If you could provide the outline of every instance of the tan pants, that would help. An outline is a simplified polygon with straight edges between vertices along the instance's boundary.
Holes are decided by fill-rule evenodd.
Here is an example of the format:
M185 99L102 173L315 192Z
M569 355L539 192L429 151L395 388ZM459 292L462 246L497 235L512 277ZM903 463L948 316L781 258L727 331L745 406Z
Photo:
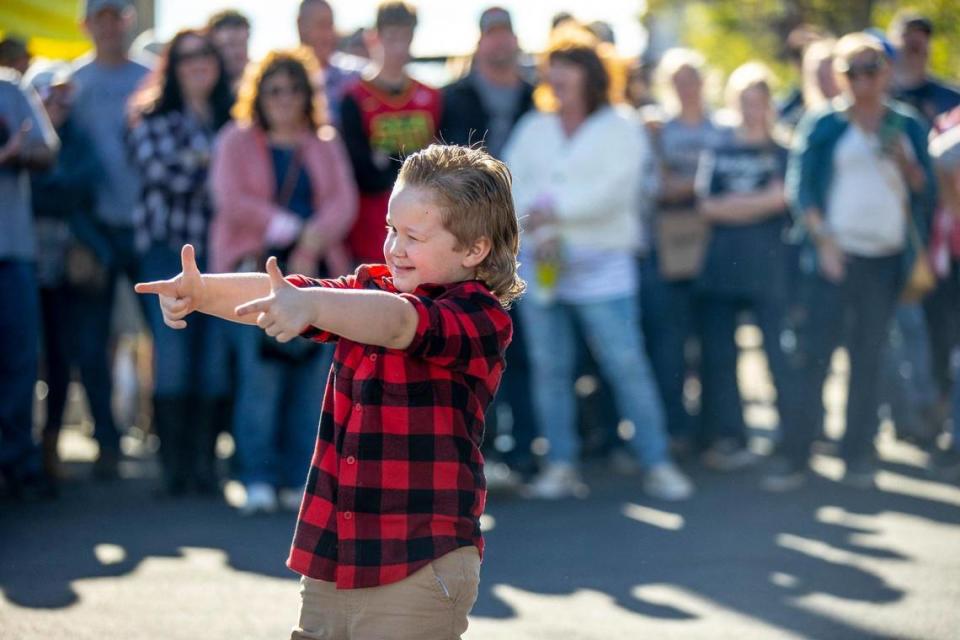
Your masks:
M380 587L338 590L332 582L301 578L301 594L302 600L299 623L292 633L291 640L457 640L467 630L468 614L476 601L478 593L480 560L477 549L471 545L445 555L401 581Z

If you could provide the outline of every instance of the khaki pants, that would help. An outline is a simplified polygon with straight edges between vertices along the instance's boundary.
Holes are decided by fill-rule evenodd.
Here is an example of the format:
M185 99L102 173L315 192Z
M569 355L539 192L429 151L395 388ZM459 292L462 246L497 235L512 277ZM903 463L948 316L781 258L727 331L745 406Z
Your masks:
M480 558L476 547L468 546L445 555L403 580L380 587L338 590L332 582L301 578L301 607L299 623L292 633L291 640L457 640L467 630L468 615L478 596Z

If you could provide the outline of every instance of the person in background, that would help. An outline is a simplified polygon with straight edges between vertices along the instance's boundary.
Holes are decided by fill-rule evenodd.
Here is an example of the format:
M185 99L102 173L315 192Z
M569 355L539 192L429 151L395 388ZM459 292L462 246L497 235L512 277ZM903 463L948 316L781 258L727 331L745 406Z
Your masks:
M26 43L22 38L12 35L6 35L0 42L0 67L4 67L12 69L16 71L22 75L25 74L31 65L31 56Z
M917 251L909 239L914 234L923 241L936 188L928 157L925 127L911 112L886 98L891 72L884 49L877 39L863 32L845 35L836 45L834 66L841 79L844 101L804 118L796 133L787 175L787 196L805 231L816 269L804 291L809 316L799 330L797 355L789 383L782 385L782 435L775 462L763 484L773 491L797 487L805 481L811 443L823 415L822 388L834 349L842 343L848 348L850 370L845 431L839 452L845 463L844 481L854 487L872 487L874 474L873 440L878 424L878 384L882 350L902 287Z
M955 125L933 138L930 143L930 151L935 165L941 196L938 214L949 215L954 224L960 224L960 126ZM960 376L954 376L952 383L951 398L952 426L948 448L943 449L933 449L932 463L933 469L941 478L954 482L960 481ZM957 258L960 253L960 242L954 235L947 254L943 256L947 273L945 280L949 291L954 329L956 330L956 311L960 305L960 262ZM960 123L960 109L953 117ZM955 347L955 342L951 349L951 353Z
M839 95L839 90L833 68L833 51L836 41L830 38L811 41L804 50L800 69L801 77L800 93L801 102L793 104L791 108L778 117L778 124L792 132L806 113L826 107L827 103Z
M350 87L341 104L341 127L360 193L359 214L347 240L356 263L375 263L379 261L386 232L383 221L392 187L404 156L427 146L435 138L441 115L441 93L415 80L407 74L405 68L410 59L410 49L417 21L416 9L407 2L383 2L378 6L372 49L374 62L362 79Z
M94 43L94 52L77 60L70 80L75 88L71 117L77 128L92 144L90 149L103 169L100 180L96 181L94 211L97 222L96 229L105 250L97 256L100 266L108 272L106 282L88 297L88 302L74 320L82 359L90 361L109 388L113 388L112 369L109 365L109 343L111 319L115 299L116 281L122 273L132 282L137 282L138 257L134 245L133 217L140 194L139 177L135 168L130 162L124 140L127 128L127 104L129 97L148 74L148 68L129 58L126 45L133 18L133 8L130 0L86 0L84 7L84 27ZM93 470L95 478L108 480L117 477L120 456L119 433L111 413L107 411L95 424L94 434L100 449Z
M249 51L250 23L247 17L238 11L227 9L214 14L207 21L206 30L217 48L223 61L228 83L235 94L239 86L244 72L249 62Z
M336 50L339 37L335 29L333 9L328 0L302 0L299 7L297 22L298 33L301 44L311 50L321 69L314 81L318 87L322 87L330 121L336 126L340 126L340 105L348 88L357 81L368 64L368 60Z
M43 338L43 375L47 385L46 411L41 443L45 474L53 487L57 487L61 475L58 445L72 366L77 363L85 390L88 404L95 421L110 421L103 417L111 411L110 389L91 359L78 358L76 334L64 325L64 318L75 317L86 302L87 288L103 285L104 271L90 268L96 248L104 252L93 222L93 186L98 180L101 169L95 156L89 153L91 143L79 131L70 118L72 87L69 81L70 67L67 62L34 63L23 80L36 91L60 140L60 150L55 163L48 170L31 173L32 202L37 234L37 275L40 291Z
M660 126L650 127L657 167L656 184L649 187L656 200L656 206L643 232L650 248L640 261L642 331L666 412L668 429L678 455L688 455L701 444L697 442L698 430L695 418L685 406L684 389L688 371L688 343L695 338L694 313L695 275L676 277L664 275L660 262L671 247L665 247L657 228L663 217L691 212L696 207L695 178L701 152L716 145L720 132L706 108L703 95L703 57L695 51L677 48L666 51L658 66L657 75L665 110L670 114Z
M627 103L639 110L656 105L656 100L652 91L652 70L650 65L641 59L637 59L632 62L627 69L625 96Z
M469 72L443 89L443 109L438 136L444 143L468 146L483 145L493 157L500 158L509 135L518 120L533 107L533 85L522 78L518 62L519 49L510 14L502 7L490 7L481 14L479 23L480 35ZM487 434L484 440L488 486L491 490L504 486L513 486L519 479L532 477L535 467L531 446L536 434L529 385L530 368L526 355L523 331L515 306L509 310L514 323L513 339L506 354L511 365L505 370L500 389L487 418ZM510 408L512 447L503 454L503 463L497 463L497 436L506 434L497 409L500 404Z
M216 134L229 120L233 100L226 69L211 36L196 30L182 30L174 36L147 81L131 98L131 128L128 138L130 157L139 175L142 192L135 211L136 242L143 277L154 280L170 277L179 271L181 245L194 244L199 265L209 264L208 232L213 209L208 190L208 168ZM228 390L224 328L214 319L205 318L178 333L165 326L159 307L147 305L147 318L154 340L153 428L160 441L160 458L163 475L163 490L170 495L181 495L191 489L210 495L220 489L215 467L215 443L220 415L229 410L226 401Z
M726 105L739 116L736 128L724 130L721 143L701 155L697 177L698 208L712 226L703 268L696 283L699 329L702 340L701 359L702 402L701 411L702 436L707 449L703 455L703 464L721 471L733 470L751 464L755 458L749 449L737 376L738 350L735 338L740 312L749 309L763 336L763 345L776 390L784 384L784 357L780 346L784 304L784 234L788 218L783 185L788 150L773 139L772 72L760 63L748 62L731 73L726 86Z
M642 127L630 111L610 106L608 74L596 51L596 40L571 29L569 37L558 36L547 52L545 75L555 102L555 112L531 112L522 118L504 154L512 173L515 207L529 241L522 249L521 275L529 284L529 297L520 308L532 370L533 399L541 433L550 441L546 467L529 487L532 497L556 499L582 493L582 482L578 473L573 388L576 357L574 322L582 323L590 349L612 386L618 411L635 425L631 443L645 471L642 490L656 498L679 501L690 496L694 487L670 459L661 402L643 348L639 325L638 283L633 254L637 223L635 183L645 154L649 153Z
M891 90L893 98L915 107L928 124L932 124L936 117L960 105L960 90L932 76L929 71L930 43L934 29L932 21L925 16L909 10L903 10L898 13L891 22L888 31L888 36L897 53L894 63Z
M46 169L55 161L59 143L56 135L35 92L30 87L20 88L20 74L11 69L0 69L0 203L0 280L0 296L5 302L5 310L0 316L0 483L6 484L6 492L15 498L48 488L42 471L40 454L33 437L33 418L34 388L37 378L40 316L36 272L36 246L31 208L28 171Z
M211 184L216 211L211 232L211 256L213 272L259 269L269 254L280 257L289 270L311 276L338 277L352 268L343 241L356 215L356 190L345 151L335 129L324 120L320 95L309 82L316 72L313 57L303 50L270 52L245 78L233 113L237 120L223 131L215 149L211 171ZM238 471L247 492L242 514L274 511L278 505L294 511L299 506L321 409L315 386L330 366L332 349L302 342L283 347L254 327L231 327L238 368L234 431Z
M930 254L937 257L933 266L938 279L937 287L919 304L903 306L898 310L899 345L894 341L893 361L889 367L889 392L898 434L904 434L926 447L934 447L934 440L949 417L949 405L953 377L951 355L960 342L960 329L956 320L956 301L960 294L950 272L949 264L950 244L960 246L960 226L944 207L938 207L932 226ZM935 27L929 18L909 10L902 10L891 21L887 33L897 53L893 69L892 97L914 107L936 134L945 130L935 125L939 117L960 106L960 89L932 76L929 71L930 47ZM911 379L904 380L902 371L911 371Z
M807 49L815 42L827 38L826 34L818 27L808 24L801 24L789 31L785 44L785 53L788 62L795 70L800 82L790 90L777 107L777 119L792 129L810 107L806 102L806 89L807 77L803 60Z

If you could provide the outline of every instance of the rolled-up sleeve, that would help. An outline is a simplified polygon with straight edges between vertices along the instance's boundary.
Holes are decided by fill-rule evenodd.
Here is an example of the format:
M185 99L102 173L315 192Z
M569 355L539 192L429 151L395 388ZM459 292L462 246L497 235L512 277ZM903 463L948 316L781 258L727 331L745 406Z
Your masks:
M418 317L418 321L414 338L406 350L409 355L427 360L433 364L473 377L485 379L503 368L505 351L512 337L512 323L509 315L491 294L479 291L435 299L409 294L400 294L413 305Z

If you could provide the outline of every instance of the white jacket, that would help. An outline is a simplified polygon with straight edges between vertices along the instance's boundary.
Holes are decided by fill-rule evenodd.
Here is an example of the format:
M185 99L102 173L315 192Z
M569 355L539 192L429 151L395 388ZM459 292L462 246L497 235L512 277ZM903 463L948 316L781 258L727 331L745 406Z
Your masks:
M504 158L513 175L513 192L515 207L521 223L537 199L546 193L552 199L558 220L557 228L562 239L567 245L603 249L634 250L639 236L639 206L641 169L650 150L646 133L633 111L628 108L606 106L591 114L569 138L564 134L558 114L531 111L520 120L505 149Z

